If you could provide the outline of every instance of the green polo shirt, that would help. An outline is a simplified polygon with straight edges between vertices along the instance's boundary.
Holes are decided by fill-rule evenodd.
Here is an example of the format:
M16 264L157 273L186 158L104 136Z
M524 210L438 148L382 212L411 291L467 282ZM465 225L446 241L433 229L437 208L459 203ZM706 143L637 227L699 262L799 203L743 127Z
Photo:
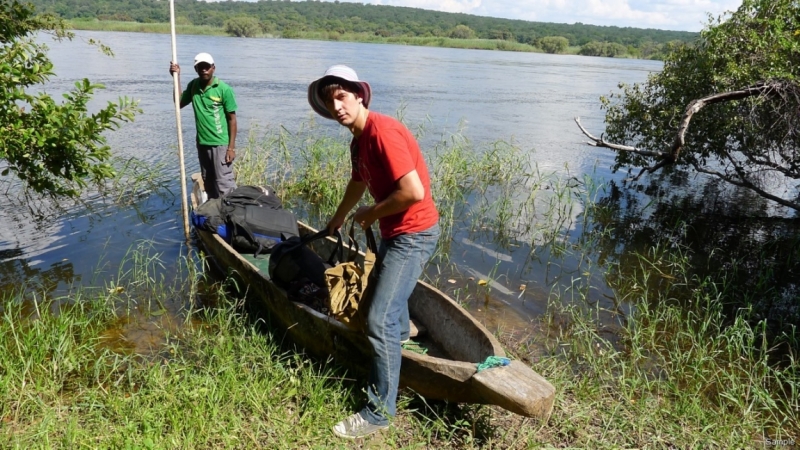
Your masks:
M204 91L200 84L199 79L193 79L182 94L181 99L182 104L191 101L194 111L198 142L202 145L214 146L229 145L228 125L225 113L236 112L237 106L233 91L229 86L215 76L209 86Z

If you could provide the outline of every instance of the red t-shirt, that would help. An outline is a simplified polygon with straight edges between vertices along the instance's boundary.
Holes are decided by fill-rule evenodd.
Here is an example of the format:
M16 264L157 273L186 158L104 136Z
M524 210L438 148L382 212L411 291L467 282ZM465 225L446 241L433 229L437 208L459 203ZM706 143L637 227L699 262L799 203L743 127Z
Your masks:
M351 142L352 180L366 183L370 193L376 202L384 201L395 189L397 181L411 171L416 170L423 185L425 194L423 200L414 204L406 210L392 215L383 217L379 221L381 236L386 239L402 234L424 231L437 223L439 216L432 198L430 186L430 178L424 158L414 137L404 125L394 118L370 111L362 134Z

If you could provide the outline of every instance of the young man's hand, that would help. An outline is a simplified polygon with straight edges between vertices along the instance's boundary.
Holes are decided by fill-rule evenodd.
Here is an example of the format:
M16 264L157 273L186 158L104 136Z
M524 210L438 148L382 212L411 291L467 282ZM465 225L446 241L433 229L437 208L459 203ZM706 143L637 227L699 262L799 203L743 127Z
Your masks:
M359 224L364 230L368 228L377 220L372 217L373 208L369 206L360 206L357 210L354 217L355 222Z
M179 76L180 72L180 67L177 63L171 62L170 63L170 67L169 71L170 75L173 75L173 73L177 73Z
M228 147L226 154L225 161L226 164L230 164L234 161L235 157L235 151L232 147Z

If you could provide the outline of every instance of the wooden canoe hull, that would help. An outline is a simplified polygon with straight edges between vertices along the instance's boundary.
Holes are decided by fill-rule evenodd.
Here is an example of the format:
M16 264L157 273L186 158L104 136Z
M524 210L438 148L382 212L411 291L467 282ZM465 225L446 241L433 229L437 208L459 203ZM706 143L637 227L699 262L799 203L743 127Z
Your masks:
M433 340L447 352L448 358L420 354L406 350L402 350L401 384L427 398L462 403L494 404L518 414L547 420L552 410L555 393L554 387L528 366L518 361L513 361L510 365L477 372L477 364L492 356L506 356L505 352L494 336L465 310L442 292L420 280L409 300L409 315L425 327ZM370 365L371 346L365 335L301 303L290 301L285 291L273 284L266 273L237 252L216 234L196 228L196 235L219 268L242 281L242 286L249 290L247 298L250 306L267 313L285 329L295 343L310 353L324 358L330 357L360 375L366 374ZM197 173L193 177L192 205L196 207L202 182ZM315 250L324 251L336 242L332 239L319 241ZM301 233L316 231L306 225L298 222Z

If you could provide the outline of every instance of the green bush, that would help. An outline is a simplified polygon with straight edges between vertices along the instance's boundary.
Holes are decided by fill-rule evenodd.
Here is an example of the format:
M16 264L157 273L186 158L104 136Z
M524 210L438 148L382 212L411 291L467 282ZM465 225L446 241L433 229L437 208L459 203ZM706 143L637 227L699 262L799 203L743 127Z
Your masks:
M449 37L457 39L470 39L475 37L475 33L470 27L460 24L456 26L448 33Z
M261 30L261 26L259 22L256 18L244 16L237 16L226 21L224 27L226 32L232 36L243 37L255 37Z
M569 45L569 42L567 38L559 36L549 36L539 39L539 46L547 53L555 54L560 53L564 53L567 49Z

